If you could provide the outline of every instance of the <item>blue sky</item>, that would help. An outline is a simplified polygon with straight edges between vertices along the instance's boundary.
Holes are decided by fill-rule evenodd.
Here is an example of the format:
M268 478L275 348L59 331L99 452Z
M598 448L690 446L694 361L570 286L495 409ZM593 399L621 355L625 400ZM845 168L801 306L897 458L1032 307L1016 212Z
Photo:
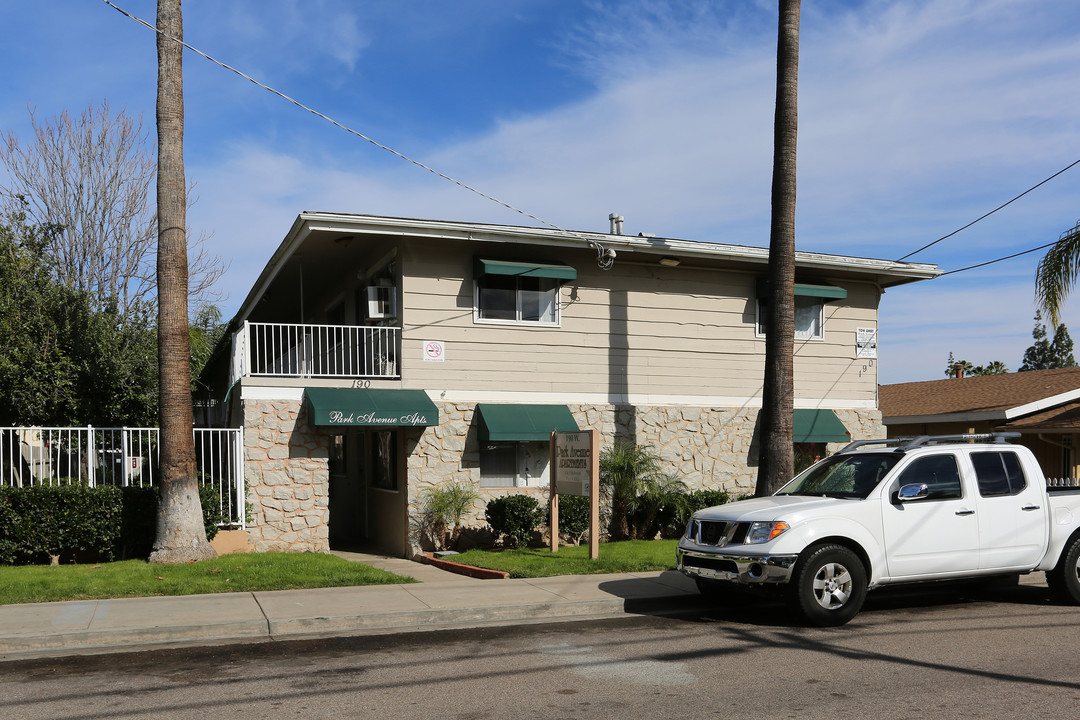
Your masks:
M185 39L192 45L384 144L563 228L606 232L610 211L625 216L627 233L768 246L777 9L774 0L455 0L184 0ZM968 223L1080 158L1080 5L1070 0L807 0L802 8L797 246L800 250L896 259ZM456 187L324 122L189 52L185 57L187 174L200 198L188 217L191 228L211 233L215 251L230 261L222 310L231 316L299 211L314 210L521 224L533 222ZM29 139L28 106L43 120L107 101L153 126L156 64L153 34L99 0L0 0L0 131ZM939 379L949 352L979 365L999 359L1015 371L1032 339L1034 255L888 291L881 300L879 373L882 383ZM911 259L953 270L1052 242L1080 219L1080 165L1003 210ZM127 11L153 23L155 0L113 0ZM1066 305L1064 321L1080 334L1080 297Z

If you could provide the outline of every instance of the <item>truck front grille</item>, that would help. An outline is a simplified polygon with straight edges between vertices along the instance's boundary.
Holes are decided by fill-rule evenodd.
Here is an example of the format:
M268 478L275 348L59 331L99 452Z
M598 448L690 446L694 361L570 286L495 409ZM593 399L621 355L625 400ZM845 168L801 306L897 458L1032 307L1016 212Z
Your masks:
M700 520L693 523L690 534L690 538L699 544L721 547L730 544L740 544L744 542L749 528L749 523L732 523L716 521Z

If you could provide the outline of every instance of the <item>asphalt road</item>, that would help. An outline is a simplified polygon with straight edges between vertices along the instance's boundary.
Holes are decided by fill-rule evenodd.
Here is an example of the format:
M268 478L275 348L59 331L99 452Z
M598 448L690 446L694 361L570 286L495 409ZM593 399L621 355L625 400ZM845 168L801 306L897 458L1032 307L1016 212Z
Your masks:
M767 602L678 618L630 617L618 620L289 643L268 643L220 649L174 650L0 664L0 718L88 720L102 718L617 718L621 720L667 717L690 718L1075 718L1080 711L1080 608L1054 605L1043 587L1025 585L995 592L956 587L927 593L872 594L862 614L842 629L810 629L789 624L781 606Z

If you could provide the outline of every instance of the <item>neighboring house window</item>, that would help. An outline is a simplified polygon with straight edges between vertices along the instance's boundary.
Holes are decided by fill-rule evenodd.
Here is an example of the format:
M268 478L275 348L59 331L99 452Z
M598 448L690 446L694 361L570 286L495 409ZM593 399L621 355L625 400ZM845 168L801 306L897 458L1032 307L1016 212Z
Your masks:
M1003 496L1019 494L1026 486L1026 482L1018 456L1011 452L973 452L971 456L972 463L975 469L980 493L983 497Z
M481 321L512 323L528 323L544 325L557 325L559 320L559 281L551 278L488 274L476 280L476 320Z
M806 296L795 296L795 331L794 336L796 340L819 340L823 338L823 311L824 303L822 298ZM768 315L768 302L760 297L757 304L757 335L763 338L766 334Z
M480 444L480 486L490 488L535 487L547 486L550 482L548 470L550 458L548 444L539 442L493 442Z

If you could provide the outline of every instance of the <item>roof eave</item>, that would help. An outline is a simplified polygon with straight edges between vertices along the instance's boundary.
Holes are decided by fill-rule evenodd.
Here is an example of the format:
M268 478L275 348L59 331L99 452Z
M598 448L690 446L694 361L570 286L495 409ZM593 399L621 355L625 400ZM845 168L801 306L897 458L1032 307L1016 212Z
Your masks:
M390 235L483 242L572 247L580 248L584 244L597 243L623 254L673 255L689 259L722 260L767 266L770 251L766 248L643 236L628 236L532 227L306 211L299 214L283 240L269 260L230 324L237 325L248 317L286 262L313 231L320 231L356 235ZM796 264L799 269L826 273L832 271L870 275L883 288L937 277L941 272L935 265L833 255L796 251Z

